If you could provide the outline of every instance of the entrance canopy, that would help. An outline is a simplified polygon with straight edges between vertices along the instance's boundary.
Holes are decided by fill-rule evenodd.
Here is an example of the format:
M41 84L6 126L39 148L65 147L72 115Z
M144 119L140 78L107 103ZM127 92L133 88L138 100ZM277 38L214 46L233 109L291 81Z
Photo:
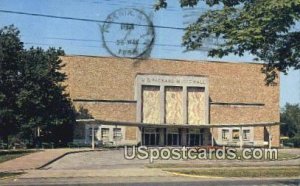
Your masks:
M94 124L112 125L123 126L127 126L146 127L153 127L160 128L171 127L190 128L212 128L231 127L252 127L267 126L271 126L280 125L280 122L265 122L255 123L251 123L227 124L226 123L222 124L200 124L196 125L188 124L157 124L145 123L131 122L113 121L109 121L93 119L80 119L76 120L77 123Z

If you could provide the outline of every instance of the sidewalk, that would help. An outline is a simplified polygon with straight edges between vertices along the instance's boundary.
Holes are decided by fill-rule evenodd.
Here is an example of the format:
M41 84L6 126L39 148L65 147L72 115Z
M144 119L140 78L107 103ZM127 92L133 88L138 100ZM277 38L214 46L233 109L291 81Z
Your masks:
M0 172L14 172L21 171L38 168L66 154L66 153L77 152L85 151L89 151L91 149L69 149L65 148L67 149L46 149L42 151L29 154L18 158L1 163L0 164Z
M171 173L164 171L160 169L135 168L129 168L127 169L116 169L84 170L50 170L52 169L46 170L30 170L26 172L29 174L24 174L19 177L20 179L27 178L33 179L36 178L68 178L89 177L109 177L114 178L123 177L127 178L132 177L166 177L173 176L173 173Z

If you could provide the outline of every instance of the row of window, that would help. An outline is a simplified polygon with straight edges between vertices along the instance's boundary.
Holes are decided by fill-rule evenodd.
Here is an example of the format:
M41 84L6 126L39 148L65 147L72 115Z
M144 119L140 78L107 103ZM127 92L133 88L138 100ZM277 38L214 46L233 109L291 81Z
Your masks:
M153 134L148 133L144 133L143 136L143 142L142 140L143 145L159 145L160 137L160 135L156 133L151 133ZM163 145L173 146L182 145L181 142L181 134L172 134L172 133L166 135L166 138ZM187 141L186 141L189 146L193 146L202 145L203 143L203 134L189 134L187 137Z
M113 140L120 140L122 139L122 135L121 128L113 128ZM107 128L102 128L101 131L101 139L104 141L109 141L109 130L111 129Z
M229 141L234 140L232 141L239 140L240 138L240 130L238 129L231 129L233 130L226 129L222 129L222 140L225 141ZM246 141L249 140L250 140L250 129L243 129L242 132L242 139ZM230 132L231 130L231 134L230 136Z
M170 129L165 129L163 132L163 140L162 138L163 145L173 146L182 145L182 140L181 142L182 135L182 132L177 128L172 129L168 128ZM160 141L161 141L160 136L161 129L157 128L146 128L143 130L142 137L142 144L145 145L159 145ZM186 141L184 142L183 143L192 146L202 145L204 140L204 129L190 129L186 134Z
M109 138L110 128L101 128L101 137L102 141L106 141L105 142L109 141ZM121 140L122 138L122 133L121 128L113 128L113 140ZM89 135L91 139L92 136L92 128L89 128ZM96 136L98 132L98 128L95 128L94 131L94 136Z

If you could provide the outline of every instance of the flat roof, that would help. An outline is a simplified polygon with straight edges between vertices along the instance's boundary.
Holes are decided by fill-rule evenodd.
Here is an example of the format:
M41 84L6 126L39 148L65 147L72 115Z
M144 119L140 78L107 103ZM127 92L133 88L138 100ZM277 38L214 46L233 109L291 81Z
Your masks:
M84 55L68 54L60 57L82 57L99 58L117 58L131 60L157 60L170 61L175 62L173 61L180 62L202 62L219 63L236 64L245 64L258 65L262 65L265 63L261 62L251 62L247 61L243 62L231 61L226 61L208 60L201 60L181 59L162 58L144 58L146 59L141 58L133 59L135 58L130 58L122 57L124 58L119 57L109 56L102 56Z

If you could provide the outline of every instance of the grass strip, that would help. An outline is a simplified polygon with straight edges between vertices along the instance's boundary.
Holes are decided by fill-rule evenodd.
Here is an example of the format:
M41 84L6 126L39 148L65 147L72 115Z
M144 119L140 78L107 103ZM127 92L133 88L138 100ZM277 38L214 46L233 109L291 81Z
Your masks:
M260 169L254 168L224 168L204 169L199 169L179 170L167 170L165 171L176 173L191 175L204 176L226 177L296 177L300 176L300 168L298 167L290 167L286 168L278 167L269 167L267 168L258 168Z

